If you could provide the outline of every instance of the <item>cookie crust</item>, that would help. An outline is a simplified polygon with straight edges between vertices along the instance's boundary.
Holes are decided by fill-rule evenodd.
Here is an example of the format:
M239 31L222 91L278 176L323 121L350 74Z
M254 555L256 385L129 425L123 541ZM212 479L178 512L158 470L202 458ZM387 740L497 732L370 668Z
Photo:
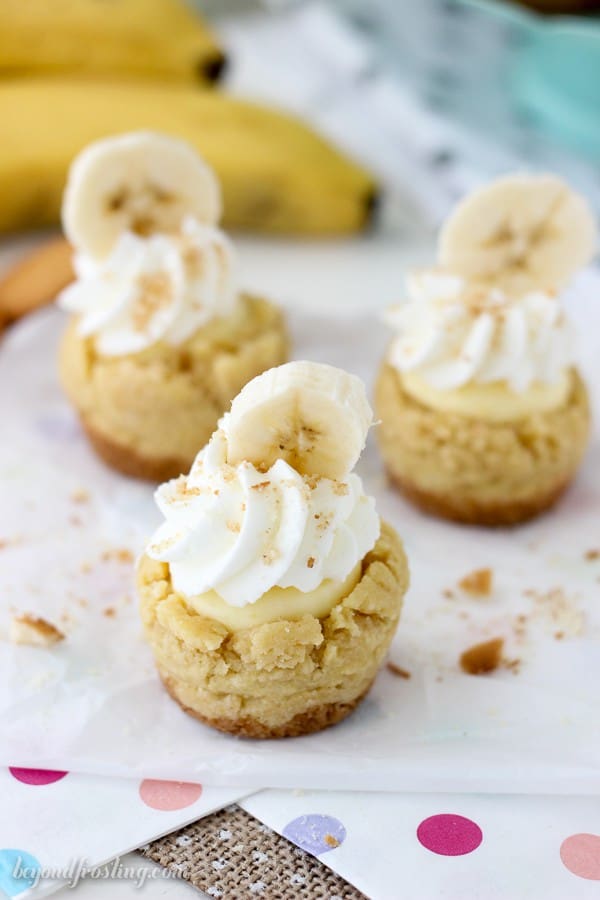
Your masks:
M370 690L371 685L359 696L348 702L333 702L309 709L305 712L297 714L282 725L269 727L258 719L248 716L243 716L237 719L229 718L210 718L187 706L177 697L177 690L173 680L167 677L160 678L172 699L188 714L216 730L237 736L252 739L276 739L286 737L294 737L311 734L337 724L353 712Z
M188 459L184 457L155 457L145 456L134 449L118 442L103 434L91 425L82 415L80 419L82 427L97 455L110 467L123 474L131 477L149 481L162 482L170 479L188 471L190 467Z
M561 407L506 423L490 423L426 407L403 390L401 374L385 362L380 371L376 387L376 406L381 422L377 432L380 447L390 479L408 499L428 513L458 522L491 526L513 525L533 518L556 503L576 474L588 441L590 418L587 391L579 373L572 369L570 393Z
M96 353L93 340L78 337L75 319L69 324L59 351L59 371L64 390L79 414L82 425L97 453L108 465L130 476L151 480L165 480L188 471L198 451L207 442L232 400L246 383L264 370L282 363L287 359L289 343L281 311L264 299L243 295L236 311L226 318L213 320L177 348L159 343L137 354L115 357L100 356Z
M408 582L408 567L402 544L393 529L383 522L380 539L363 561L362 576L352 591L321 620L309 615L293 620L277 620L232 633L218 621L198 615L172 587L168 565L142 557L138 570L138 590L145 635L152 648L159 673L169 693L184 710L215 729L250 738L276 738L307 734L331 726L349 715L367 693L386 654L396 628Z

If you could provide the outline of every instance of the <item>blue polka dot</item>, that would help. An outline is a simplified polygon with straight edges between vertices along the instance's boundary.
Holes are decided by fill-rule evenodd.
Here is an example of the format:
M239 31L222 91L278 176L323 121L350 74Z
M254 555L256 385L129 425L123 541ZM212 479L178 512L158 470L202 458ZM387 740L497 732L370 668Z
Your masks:
M40 867L39 861L27 851L11 848L1 848L0 853L0 889L10 897L16 897L36 884Z
M287 824L283 830L283 835L306 852L316 856L321 855L336 848L345 840L346 830L342 823L334 817L320 814L309 814L297 818Z

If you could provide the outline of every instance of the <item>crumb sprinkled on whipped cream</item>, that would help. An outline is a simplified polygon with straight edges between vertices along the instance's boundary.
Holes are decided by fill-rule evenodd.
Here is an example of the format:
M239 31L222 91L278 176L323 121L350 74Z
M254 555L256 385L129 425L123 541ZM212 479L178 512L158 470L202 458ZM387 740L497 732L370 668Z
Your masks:
M136 331L145 332L157 311L173 303L173 285L171 280L163 271L154 273L141 273L137 280L137 285L139 293L131 313L133 325Z
M332 485L332 489L334 493L338 496L347 496L349 492L349 488L347 484L343 482L338 481L334 481Z

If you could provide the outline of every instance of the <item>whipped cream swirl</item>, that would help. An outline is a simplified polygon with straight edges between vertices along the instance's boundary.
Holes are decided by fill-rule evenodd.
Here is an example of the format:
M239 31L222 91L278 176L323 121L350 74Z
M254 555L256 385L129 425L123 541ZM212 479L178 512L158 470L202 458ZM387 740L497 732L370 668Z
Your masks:
M108 257L100 262L80 253L75 259L76 281L60 294L59 306L79 316L78 331L82 337L94 336L98 351L103 355L114 356L139 352L159 341L174 345L182 343L212 318L229 315L234 308L238 296L233 275L234 255L230 242L220 230L187 217L178 234L154 234L144 238L129 231L122 234Z
M172 582L177 591L189 598L214 589L230 606L242 607L255 602L272 587L293 587L303 592L313 591L326 579L342 581L373 547L379 535L380 525L373 498L365 496L360 478L352 473L343 481L303 476L283 460L277 460L267 472L261 472L247 461L233 467L226 462L226 436L219 429L197 457L188 476L182 476L160 486L155 494L157 503L166 520L153 537L146 551L151 558L169 563Z
M452 390L472 382L484 383L505 382L515 392L523 392L534 383L556 383L573 360L574 350L573 332L557 297L540 290L513 297L496 288L468 282L458 276L434 269L411 274L407 280L409 299L386 313L386 320L398 333L389 350L389 363L401 372L415 372L432 387L441 390Z

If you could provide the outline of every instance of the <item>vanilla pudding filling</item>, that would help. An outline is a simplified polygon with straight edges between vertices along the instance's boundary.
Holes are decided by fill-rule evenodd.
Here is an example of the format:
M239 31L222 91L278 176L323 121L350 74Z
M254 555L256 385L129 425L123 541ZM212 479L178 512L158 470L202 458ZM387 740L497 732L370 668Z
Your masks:
M326 617L338 603L351 593L360 580L362 573L362 566L359 562L342 582L327 578L313 591L303 592L293 587L273 587L254 602L242 607L230 605L214 590L203 594L186 598L188 605L198 613L220 622L231 631L236 631L283 619L292 620L310 616L320 619Z
M438 411L459 415L492 423L510 422L539 413L549 412L562 406L568 398L572 384L570 371L563 371L555 384L534 383L524 391L517 392L510 388L507 382L494 382L487 384L472 383L454 390L443 391L434 388L419 375L409 372L402 373L402 387L412 398L425 406Z
M507 422L558 408L567 400L571 386L571 369L574 358L573 332L556 296L548 292L533 290L518 297L510 297L501 290L482 284L472 284L439 268L412 273L407 280L409 300L389 311L386 317L397 333L390 347L388 361L400 373L403 389L417 401L433 409L491 422Z
M186 216L177 232L142 236L129 231L121 233L109 255L100 261L85 252L75 255L76 281L62 292L58 300L60 307L78 316L77 331L81 338L93 338L98 352L105 356L119 356L140 352L160 341L173 346L180 345L211 320L232 314L239 300L233 247L224 233L215 226L201 223L191 216Z
M173 587L196 612L217 619L233 630L283 618L295 619L307 615L323 618L360 581L363 557L374 547L381 530L373 498L365 495L360 477L350 472L344 480L302 475L280 458L265 472L246 461L234 466L227 463L227 437L218 429L197 458L188 476L182 476L159 487L155 499L166 520L152 538L146 552L151 558L168 563Z

